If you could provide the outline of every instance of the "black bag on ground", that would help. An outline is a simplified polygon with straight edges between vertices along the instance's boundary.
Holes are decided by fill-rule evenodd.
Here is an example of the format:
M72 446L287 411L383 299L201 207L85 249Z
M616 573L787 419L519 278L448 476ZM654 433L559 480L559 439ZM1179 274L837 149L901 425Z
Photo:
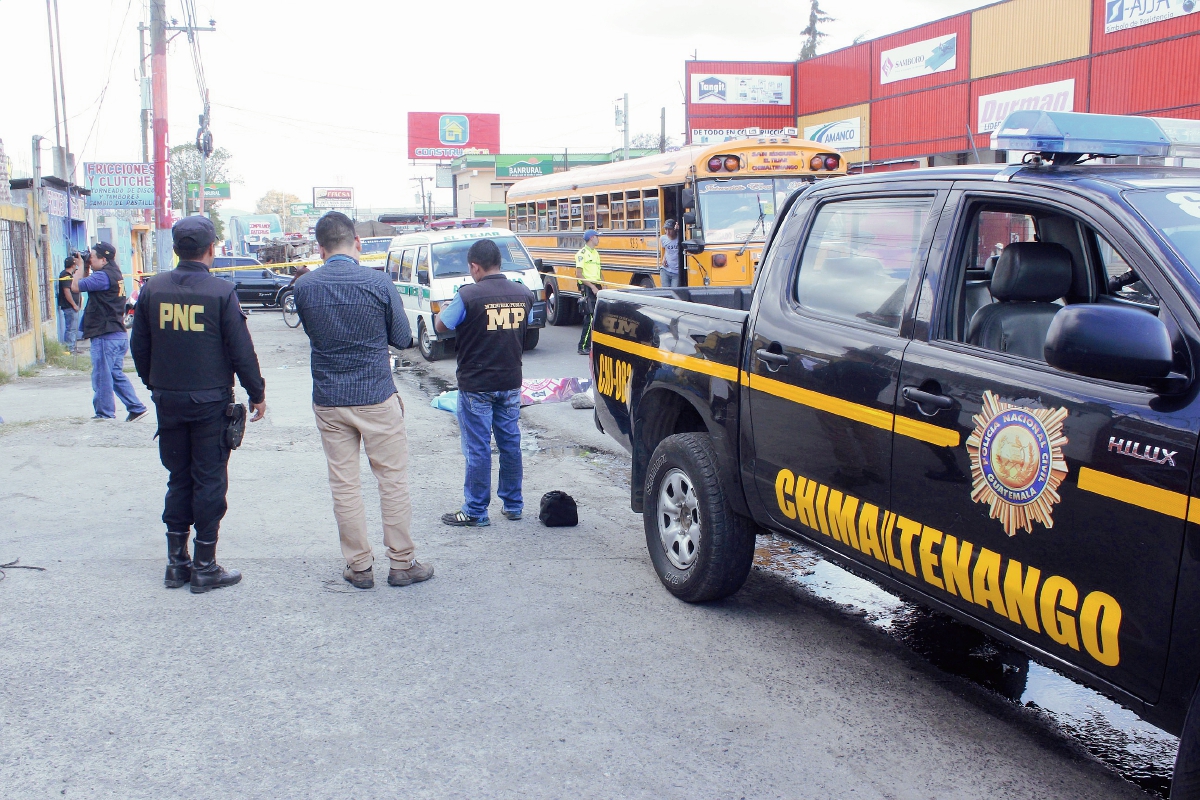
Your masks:
M225 409L226 420L223 435L223 444L230 450L236 450L242 442L246 425L246 407L240 403L230 403Z
M539 518L546 527L569 527L578 525L578 514L576 501L569 495L562 491L555 490L547 493L541 498Z

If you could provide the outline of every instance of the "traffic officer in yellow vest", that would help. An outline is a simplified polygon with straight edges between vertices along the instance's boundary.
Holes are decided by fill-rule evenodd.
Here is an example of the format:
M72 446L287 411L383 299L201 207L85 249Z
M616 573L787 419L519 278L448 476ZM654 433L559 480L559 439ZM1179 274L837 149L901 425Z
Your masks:
M157 410L160 459L169 472L163 521L167 528L168 558L164 585L175 589L190 581L193 594L239 583L240 572L222 568L215 560L218 528L227 509L228 463L231 448L238 445L237 426L245 419L243 407L233 402L234 373L249 396L253 423L265 415L265 385L243 312L237 300L234 284L208 273L215 256L215 229L209 218L194 215L178 221L173 228L174 250L180 260L174 270L154 276L143 286L136 306L131 348L138 375L150 391ZM188 556L188 538L193 524L195 528L194 559Z
M580 289L585 305L583 328L577 350L580 355L590 354L593 317L596 307L597 293L601 290L602 272L600 258L597 248L599 241L598 233L594 230L587 230L584 235L584 246L576 253L575 258Z

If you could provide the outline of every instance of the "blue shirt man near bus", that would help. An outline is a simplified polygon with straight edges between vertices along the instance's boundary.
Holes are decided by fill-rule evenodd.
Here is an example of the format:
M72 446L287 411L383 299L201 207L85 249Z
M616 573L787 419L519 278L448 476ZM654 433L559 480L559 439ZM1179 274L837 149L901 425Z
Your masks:
M93 273L85 278L79 278L81 268L77 265L73 268L69 292L88 292L89 298L84 310L82 325L83 336L90 341L92 373L94 420L113 420L116 414L114 394L119 397L127 411L126 421L134 422L148 415L148 409L139 399L123 368L129 342L124 322L126 303L123 275L115 262L116 251L112 244L102 241L94 244L88 261Z
M497 493L503 504L502 513L508 520L520 520L523 510L519 417L523 346L528 318L535 297L524 285L508 279L501 271L501 253L494 240L480 239L468 249L467 260L473 282L462 286L451 303L435 319L438 332L455 331L457 341L458 417L462 450L465 458L464 501L459 511L442 515L443 524L461 527L481 527L490 525L488 510L491 499L491 439L494 434L499 455L499 473Z

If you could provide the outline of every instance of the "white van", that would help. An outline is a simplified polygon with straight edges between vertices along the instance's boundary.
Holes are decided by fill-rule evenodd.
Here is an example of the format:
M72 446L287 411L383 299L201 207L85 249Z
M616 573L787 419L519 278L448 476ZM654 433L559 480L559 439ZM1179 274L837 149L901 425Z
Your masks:
M441 231L424 231L396 236L389 246L385 269L397 286L421 354L427 361L434 361L453 351L453 331L438 335L434 326L434 316L452 300L461 286L472 281L466 258L468 250L475 241L486 238L495 241L501 251L501 269L509 279L522 283L535 294L535 301L527 326L524 349L530 350L537 346L541 329L545 324L545 299L541 275L524 246L512 231L504 229L472 229L457 228Z

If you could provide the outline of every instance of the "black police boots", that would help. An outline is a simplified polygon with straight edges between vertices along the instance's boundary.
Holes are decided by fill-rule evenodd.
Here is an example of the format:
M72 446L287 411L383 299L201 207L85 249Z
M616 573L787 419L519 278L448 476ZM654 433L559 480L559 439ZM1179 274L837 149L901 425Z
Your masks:
M212 542L202 542L198 533L194 546L194 555L191 573L191 593L203 593L214 589L237 584L241 579L241 573L236 570L226 570L215 562L216 544L215 534Z
M166 569L164 583L167 588L179 588L190 581L192 569L192 562L188 553L188 540L191 532L186 531L182 533L167 532L167 539L168 563Z

